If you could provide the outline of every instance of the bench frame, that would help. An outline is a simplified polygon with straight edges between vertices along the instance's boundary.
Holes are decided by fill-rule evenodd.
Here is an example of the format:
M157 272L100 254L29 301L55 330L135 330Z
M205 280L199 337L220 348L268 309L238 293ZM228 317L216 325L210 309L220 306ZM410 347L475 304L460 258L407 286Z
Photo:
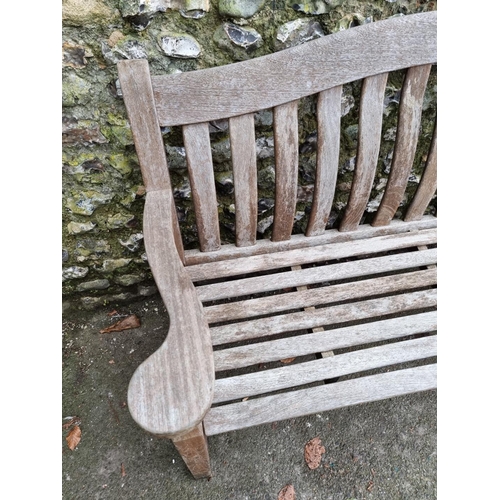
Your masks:
M267 56L222 67L165 76L150 76L147 60L119 61L119 78L147 193L144 214L144 240L150 267L171 320L164 344L137 368L129 385L128 405L134 419L147 431L172 440L195 478L210 477L207 435L419 391L436 388L436 217L423 214L436 191L437 131L433 138L422 179L403 220L393 219L404 196L418 141L423 98L431 66L436 63L436 11L381 21L343 31ZM356 165L348 203L338 229L325 229L334 198L338 166L342 85L363 79ZM299 158L297 101L317 93L318 138L315 188L306 234L293 234ZM182 126L200 246L199 250L184 250L169 177L167 159L160 126ZM228 118L236 205L236 244L221 244L208 122ZM254 112L273 108L276 184L273 230L271 240L256 239L258 199ZM391 169L385 192L371 225L362 223L374 179L380 146L384 96L388 72L407 69L399 104L398 127ZM275 368L217 378L214 374L254 366L260 363L279 363ZM278 360L295 357L301 362L284 364ZM300 358L318 353L320 359Z

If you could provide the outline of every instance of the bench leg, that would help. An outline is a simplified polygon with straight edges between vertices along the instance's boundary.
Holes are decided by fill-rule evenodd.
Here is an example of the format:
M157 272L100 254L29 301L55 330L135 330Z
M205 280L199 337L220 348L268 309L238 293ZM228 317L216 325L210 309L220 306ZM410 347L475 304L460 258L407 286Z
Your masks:
M195 479L210 478L212 474L211 473L209 458L207 439L203 428L203 424L201 423L187 433L178 438L173 438L172 441Z

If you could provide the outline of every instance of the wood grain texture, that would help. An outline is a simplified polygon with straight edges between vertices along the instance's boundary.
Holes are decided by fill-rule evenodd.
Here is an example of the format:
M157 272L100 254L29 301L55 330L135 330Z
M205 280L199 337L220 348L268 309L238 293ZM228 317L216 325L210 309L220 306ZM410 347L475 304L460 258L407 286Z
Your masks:
M384 195L373 220L372 225L376 226L387 225L393 217L403 199L405 190L413 164L418 141L423 100L427 82L432 64L412 67L407 70L401 93L401 98L399 108L397 133L390 173Z
M120 83L137 154L139 161L144 184L147 191L159 190L163 189L170 190L171 186L165 149L156 112L148 64L146 60L127 60L118 62L117 66ZM171 223L176 246L180 257L184 262L184 250L179 226L176 211L172 210ZM175 207L172 197L172 209Z
M424 252L411 252L394 255L362 259L355 261L312 267L291 273L286 270L278 274L251 277L199 286L195 288L201 301L217 300L279 290L286 288L304 286L330 281L357 278L364 276L387 272L391 272L424 266L431 265L437 262L437 249L431 249ZM276 298L263 298L250 300L245 306L248 311L244 316L251 317L255 303L268 304L280 301ZM238 302L227 304L228 311L238 314ZM210 307L206 307L207 319L214 317Z
M433 336L393 343L355 351L315 360L277 368L219 379L215 383L214 402L219 403L291 388L316 382L392 365L437 356L437 335Z
M207 439L201 422L195 428L179 437L173 438L172 441L195 479L208 478L212 476L210 465Z
M220 240L218 214L218 208L215 187L208 123L193 124L183 126L183 136L192 195L195 209L200 248L202 252L213 251L220 248Z
M421 219L425 210L435 193L437 188L437 122L434 131L433 138L428 155L425 169L420 182L416 193L408 209L404 219L406 221L413 221Z
M241 368L261 363L271 362L293 357L305 356L319 352L340 349L401 338L416 334L434 332L437 328L437 311L433 311L388 319L380 320L353 326L330 329L317 333L310 333L288 338L271 340L214 351L214 359L216 371L220 371Z
M250 318L256 316L271 314L299 308L305 308L342 301L366 297L403 290L408 290L436 284L438 272L434 269L427 271L416 271L408 273L381 277L341 284L309 289L307 287L310 283L297 285L301 290L277 295L273 295L210 306L205 308L205 314L209 324L237 319ZM281 282L287 278L286 274L278 276L281 287L296 286ZM296 281L302 278L295 278L295 273L290 273L290 281ZM244 296L248 293L242 286L239 293ZM322 268L315 268L320 275ZM327 277L317 279L330 281ZM413 254L422 254L422 252L414 252ZM423 258L420 262L426 262Z
M437 303L436 290L434 289L407 293L393 296L374 299L369 299L359 302L344 304L312 310L284 314L220 326L215 326L210 329L212 336L212 344L215 346L233 342L237 342L286 332L299 331L321 326L338 324L362 319L375 318L386 315L408 311L435 307Z
M282 241L290 239L294 222L296 205L298 173L298 155L299 151L298 136L298 102L294 101L274 108L273 116L275 160L275 199L272 241Z
M434 229L386 236L374 237L367 240L359 240L334 244L327 244L305 249L288 250L271 254L257 255L245 258L233 259L229 261L214 262L187 267L187 271L194 282L204 280L234 276L267 270L283 268L298 265L357 256L421 245L428 245L436 243L438 232Z
M256 240L258 209L257 171L256 156L254 121L253 113L229 119L230 139L234 185L236 217L236 245L240 247L254 245Z
M281 242L273 242L269 240L257 240L255 245L250 247L236 247L230 244L222 245L220 250L212 252L201 252L197 249L185 250L186 264L188 266L241 258L303 248L309 248L319 245L359 240L382 236L435 228L437 227L437 218L431 215L425 215L420 221L405 222L398 220L391 221L390 225L375 228L367 224L361 225L356 232L342 233L335 229L328 230L323 234L313 238L307 237L303 234L293 234L289 240Z
M340 127L342 86L338 86L322 92L318 95L317 110L318 133L317 142L317 150L316 173L314 196L306 232L306 236L316 236L324 233L331 210L334 197L337 177L340 140Z
M164 344L137 368L130 382L128 392L128 407L135 421L149 432L167 437L174 437L190 430L200 423L211 404L213 395L214 371L210 332L193 285L176 253L170 221L171 217L171 191L162 190L147 192L144 216L144 240L149 263L162 298L169 313L170 325Z
M339 231L352 231L357 229L366 208L371 192L378 160L381 138L381 133L385 90L388 74L387 73L366 78L363 83L360 105L358 143L355 171L348 202L345 212L339 227Z
M158 103L158 116L162 125L180 125L188 123L203 122L245 114L264 109L268 109L293 100L372 75L424 64L434 63L437 59L437 16L435 11L378 21L339 32L266 56L225 66L165 76L156 76L152 78L155 97Z
M244 428L331 410L338 408L384 399L406 394L433 389L437 388L437 368L435 364L422 366L373 375L345 381L285 393L212 408L207 415L204 422L206 434L209 436Z

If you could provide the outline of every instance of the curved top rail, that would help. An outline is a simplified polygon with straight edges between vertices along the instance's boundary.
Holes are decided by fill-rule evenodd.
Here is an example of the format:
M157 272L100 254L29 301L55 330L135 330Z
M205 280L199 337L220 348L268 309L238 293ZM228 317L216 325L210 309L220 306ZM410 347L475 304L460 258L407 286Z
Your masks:
M236 116L272 107L322 91L326 89L377 74L419 65L436 63L437 59L437 11L383 20L339 32L269 55L228 65L178 74L151 77L159 121L162 126L170 126L209 121Z

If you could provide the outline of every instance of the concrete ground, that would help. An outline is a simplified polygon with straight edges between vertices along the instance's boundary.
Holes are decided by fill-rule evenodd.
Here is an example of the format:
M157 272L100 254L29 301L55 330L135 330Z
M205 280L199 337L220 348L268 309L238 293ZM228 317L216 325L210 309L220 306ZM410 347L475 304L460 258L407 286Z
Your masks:
M124 306L110 306L106 310L66 312L63 317L63 424L69 424L71 417L78 417L82 440L72 452L65 439L73 427L65 426L62 431L62 494L66 500L111 499L135 499L277 500L281 489L288 484L294 485L297 500L393 500L424 500L437 498L437 467L436 390L338 410L211 437L209 443L213 476L210 481L193 479L171 442L148 435L132 420L126 405L127 386L134 369L161 344L167 332L168 316L158 297ZM319 468L310 471L304 459L304 446L313 437L319 437L326 450ZM100 330L116 322L121 316L108 316L114 310L123 317L135 313L140 319L141 327L120 332L100 334Z

